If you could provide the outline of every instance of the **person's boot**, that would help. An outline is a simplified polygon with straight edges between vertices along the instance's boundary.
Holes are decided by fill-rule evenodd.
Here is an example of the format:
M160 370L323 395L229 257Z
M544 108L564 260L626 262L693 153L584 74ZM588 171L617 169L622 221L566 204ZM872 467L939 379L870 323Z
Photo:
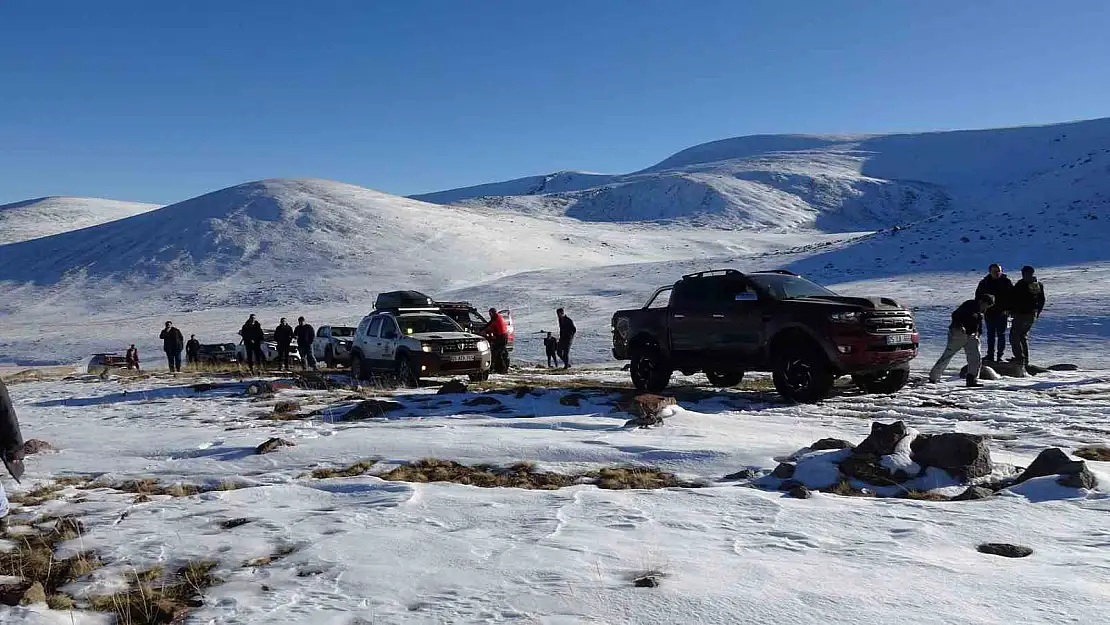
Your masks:
M976 377L968 375L966 385L968 387L981 387L982 385Z

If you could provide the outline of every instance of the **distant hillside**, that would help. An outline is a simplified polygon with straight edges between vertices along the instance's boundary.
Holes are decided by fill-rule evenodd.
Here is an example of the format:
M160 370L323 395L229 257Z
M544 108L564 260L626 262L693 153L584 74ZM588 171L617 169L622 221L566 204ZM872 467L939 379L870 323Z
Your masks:
M559 179L560 173L418 196L431 201L497 208L533 214L558 214L588 221L681 223L708 227L779 230L812 229L828 232L876 230L932 218L953 209L993 210L999 203L1010 202L1017 185L1025 196L1036 196L1051 204L1066 197L1084 202L1110 190L1110 176L1091 180L1084 197L1074 198L1052 179L1053 172L1085 162L1110 149L1110 118L1063 124L1000 129L891 135L826 136L786 135L752 136L721 140L685 149L642 171L624 175L572 178L560 188L537 186L524 192L524 180Z
M71 197L44 197L0 206L0 245L33 239L93 226L154 210L158 205L93 198Z

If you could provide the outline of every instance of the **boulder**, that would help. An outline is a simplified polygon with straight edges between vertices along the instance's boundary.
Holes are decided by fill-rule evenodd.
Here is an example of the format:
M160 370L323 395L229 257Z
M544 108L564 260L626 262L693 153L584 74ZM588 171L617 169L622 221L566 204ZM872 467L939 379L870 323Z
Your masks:
M441 386L437 393L438 394L461 394L469 392L466 384L458 380L451 380Z
M638 576L633 581L634 587L641 588L654 588L660 586L661 582L662 574L657 572L653 572Z
M351 421L383 417L386 413L400 409L403 407L401 403L391 400L369 399L362 401L346 413L339 419L342 421Z
M1084 460L1073 460L1064 452L1057 448L1050 448L1041 452L1029 467L1015 480L1017 484L1033 478L1054 475L1075 475L1087 469Z
M24 606L34 604L44 604L46 600L45 590L40 582L23 579L9 582L0 582L0 604L11 606Z
M30 439L25 442L23 446L23 451L24 455L32 455L47 451L56 451L55 447L46 441L39 439Z
M809 446L809 450L814 451L825 450L848 449L854 449L855 445L852 443L845 440L833 438L824 438L815 442Z
M781 463L773 470L771 475L777 478L784 479L792 478L795 472L796 467L794 464L786 463Z
M657 414L638 416L628 420L623 427L629 428L630 427L647 428L659 425L663 425L664 421L662 415Z
M1025 369L1021 364L1014 361L995 361L990 366L1000 375L1008 377L1019 377L1017 378L1027 377L1027 373Z
M617 408L638 417L649 416L654 416L667 407L676 405L676 400L672 397L663 396L654 394L641 394L635 396L631 400L619 402Z
M1004 543L985 543L978 546L977 550L981 553L1012 558L1021 558L1026 557L1032 554L1033 550L1028 547Z
M276 390L273 384L268 381L258 381L248 384L246 390L246 394L250 396L255 396L270 395L274 394Z
M807 499L812 497L812 493L808 488L803 485L801 485L791 488L788 492L788 496L795 498L802 499Z
M985 499L994 495L994 490L980 486L971 486L960 494L952 498L951 501L967 501Z
M924 467L930 466L942 469L954 477L963 481L973 478L985 477L991 473L993 469L989 450L982 436L963 433L945 433L936 435L919 435L911 442L912 458L914 462Z
M255 453L260 455L274 452L283 447L290 447L295 446L295 443L284 439L275 437L264 442L255 449Z
M1096 488L1098 484L1097 479L1091 471L1085 466L1079 472L1072 474L1060 476L1056 481L1062 486L1092 490Z
M896 446L908 433L905 423L901 420L890 424L885 424L873 421L870 435L855 448L854 454L864 456L884 456L894 453Z
M501 406L502 404L499 400L493 397L485 395L481 395L465 400L461 403L468 406Z
M984 363L991 363L989 364L982 364L980 368L979 379L988 380L1000 380L1002 377L998 371L993 366L995 361L984 361ZM959 374L961 378L966 378L969 369L968 365L964 365L960 370Z
M760 476L760 472L750 468L746 468L737 472L726 475L720 479L723 481L731 481L755 479Z
M1047 370L1054 371L1078 371L1078 366L1074 364L1069 364L1065 363L1063 364L1057 364L1049 366Z
M571 407L580 407L580 403L588 397L580 393L570 393L560 397L559 401L560 405Z
M294 400L284 400L276 403L273 410L274 414L291 414L300 410L301 406L299 402Z
M1038 375L1050 372L1050 369L1032 364L1030 364L1025 367L1027 373L1031 375Z
M778 490L787 492L796 488L805 486L800 481L792 479L787 479L780 484Z

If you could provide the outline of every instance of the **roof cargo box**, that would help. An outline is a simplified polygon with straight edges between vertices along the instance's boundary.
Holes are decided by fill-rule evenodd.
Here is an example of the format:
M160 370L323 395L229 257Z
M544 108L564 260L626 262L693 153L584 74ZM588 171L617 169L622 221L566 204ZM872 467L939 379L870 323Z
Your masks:
M420 292L419 291L397 291L380 293L375 300L375 309L436 309L435 301L430 297Z

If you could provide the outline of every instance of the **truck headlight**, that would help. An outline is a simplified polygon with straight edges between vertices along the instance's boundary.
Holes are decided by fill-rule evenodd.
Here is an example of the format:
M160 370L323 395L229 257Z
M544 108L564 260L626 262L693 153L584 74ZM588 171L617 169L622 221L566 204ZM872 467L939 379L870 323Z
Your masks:
M852 323L860 321L860 312L842 312L840 313L834 313L829 317L831 321L841 323Z
M476 345L478 351L484 353L490 351L490 345L488 341L484 340L479 340Z

